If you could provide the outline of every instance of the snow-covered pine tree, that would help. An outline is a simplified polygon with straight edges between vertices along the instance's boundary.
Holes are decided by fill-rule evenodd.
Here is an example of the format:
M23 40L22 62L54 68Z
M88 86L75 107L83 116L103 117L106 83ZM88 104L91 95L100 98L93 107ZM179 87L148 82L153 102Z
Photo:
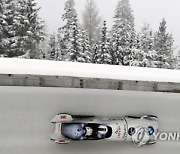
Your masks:
M152 51L154 48L154 37L153 32L150 27L150 24L146 23L144 23L142 29L141 27L141 32L138 34L140 38L140 49L147 53L148 51Z
M80 31L80 41L81 45L80 56L78 59L78 63L79 62L91 63L92 61L92 55L91 50L92 52L89 40L87 31L86 30L82 28Z
M58 50L60 51L59 60L64 61L67 59L68 48L67 43L69 39L68 35L67 34L67 33L64 28L60 28L59 27L57 36L58 46Z
M175 68L179 70L180 70L180 49L177 54L176 61L176 67Z
M69 47L71 45L70 42L71 41L73 40L71 39L73 35L72 32L73 34L73 28L72 28L75 21L76 19L77 21L77 14L75 8L74 9L75 5L74 0L66 0L64 10L65 12L62 17L63 21L66 22L64 26L59 28L58 31L58 37L59 49L61 50L61 54L60 59L64 61L68 60L69 59L68 55L69 57Z
M156 62L157 52L154 50L146 52L142 51L144 50L133 48L135 49L132 49L131 57L130 66L134 66L145 67L149 67L156 68Z
M6 1L2 1L4 6L2 6L2 20L1 24L2 32L1 30L2 36L2 42L1 40L2 45L1 45L4 56L5 54L8 57L12 57L17 56L23 54L23 52L19 50L17 50L17 32L17 28L15 22L17 18L19 15L18 9L16 8L16 4L19 2L16 0L13 1L9 0L4 0Z
M65 12L62 17L63 21L66 22L64 26L58 29L58 37L59 47L61 51L61 54L60 59L64 61L70 60L69 54L70 50L70 46L72 46L73 29L73 26L76 21L77 24L77 13L76 13L74 0L66 0L64 10Z
M44 35L43 30L42 32L43 27L42 23L38 17L38 10L40 9L35 9L36 5L36 3L32 0L12 0L14 1L9 0L5 0L4 2L3 11L3 18L4 20L1 24L3 28L2 35L3 36L2 40L2 44L3 50L5 55L9 57L17 57L29 53L30 57L33 58L38 58L34 56L33 56L37 50L38 45L42 39ZM34 43L34 47L32 49L32 47Z
M112 37L111 41L112 47L112 57L114 57L112 63L112 64L121 65L129 65L130 59L130 55L134 42L135 33L134 26L134 18L132 12L133 12L130 5L129 0L120 0L122 1L118 1L118 4L115 10L114 23L112 30Z
M5 19L4 14L4 7L5 5L4 0L0 0L0 56L4 56L4 51L5 53L3 46L2 41L4 37L3 30L4 32L4 28L5 22L6 24L4 17Z
M94 43L92 49L92 63L99 63L98 60L99 60L98 55L99 54L98 45L97 43Z
M71 31L72 33L70 35L70 42L68 43L69 47L68 51L69 49L67 56L68 54L68 59L69 61L78 62L80 57L81 57L80 55L82 51L81 40L80 41L81 37L80 39L81 36L78 25L78 21L77 17L76 17L72 24Z
M156 63L157 53L154 49L154 34L148 23L144 23L143 27L142 28L140 33L138 34L140 39L140 50L145 53L144 54L142 62L143 62L143 67L156 67Z
M172 35L167 32L166 20L164 19L162 19L161 23L160 21L159 29L156 33L155 36L155 40L154 42L155 46L155 50L156 50L158 54L157 61L157 67L160 68L165 68L170 69L174 68L175 64L174 62L173 49L173 43L174 41Z
M30 51L30 58L39 58L41 53L40 54L41 49L39 48L40 42L44 40L45 34L44 28L45 26L44 20L43 22L38 15L40 8L37 7L37 2L36 4L35 0L27 0L26 14L27 18L25 29L24 29L26 33L26 45L27 51Z
M100 40L100 27L101 19L99 15L99 10L98 12L97 6L95 0L86 0L85 8L82 14L83 18L83 25L85 29L88 33L88 38L90 42L91 47L93 44L93 43L101 41Z
M134 48L135 49L132 49L131 55L130 66L134 66L145 67L144 64L144 51L143 50Z
M26 49L26 39L27 41L26 27L29 22L28 22L26 14L27 14L26 10L27 6L27 1L25 0L17 0L16 7L17 13L15 17L14 18L14 22L13 26L16 32L15 39L16 39L16 43L14 44L14 48L16 48L16 53L18 57L22 57L30 58L30 51ZM29 54L29 57L28 56Z
M132 51L130 55L130 66L135 66L144 67L143 61L144 57L144 51L140 49L140 36L137 34L134 41L134 45Z
M65 9L64 7L65 12L62 17L63 19L66 23L63 27L59 28L58 37L59 44L61 52L62 60L76 62L74 61L79 61L80 58L82 58L81 55L82 50L81 31L78 21L77 14L75 9L75 5L74 0L66 0L65 5Z
M102 28L102 32L101 36L102 34L101 38L102 37L100 42L99 45L98 61L98 63L103 64L111 64L111 60L110 49L110 45L107 33L107 28L106 21L104 21Z
M50 60L55 60L57 58L56 55L56 37L54 33L50 35L49 44L48 42L49 46L49 52L48 53Z

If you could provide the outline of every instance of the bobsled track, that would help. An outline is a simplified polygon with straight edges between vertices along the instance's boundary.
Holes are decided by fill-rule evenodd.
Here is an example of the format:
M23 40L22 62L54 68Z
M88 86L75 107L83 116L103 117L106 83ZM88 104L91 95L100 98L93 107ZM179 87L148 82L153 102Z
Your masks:
M107 154L111 153L116 154L138 154L142 153L151 154L166 153L177 154L180 150L180 141L158 141L157 144L149 146L144 146L140 148L135 148L132 143L112 142L102 141L92 142L94 141L76 142L72 142L67 145L59 145L49 140L54 130L54 126L50 122L55 115L61 112L65 112L75 114L98 115L116 117L126 115L136 115L153 114L159 116L160 131L171 132L180 132L180 94L168 93L132 91L101 90L76 89L62 88L29 87L6 87L0 86L0 153L3 154L79 154Z

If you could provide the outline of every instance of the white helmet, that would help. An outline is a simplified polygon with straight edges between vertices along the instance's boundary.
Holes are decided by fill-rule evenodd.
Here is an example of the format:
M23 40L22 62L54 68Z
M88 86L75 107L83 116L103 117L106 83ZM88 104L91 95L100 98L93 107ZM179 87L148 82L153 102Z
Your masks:
M98 128L98 133L102 135L103 135L107 134L108 130L107 126L105 125L100 125Z
M91 136L93 133L93 129L89 127L85 127L86 131L86 136Z

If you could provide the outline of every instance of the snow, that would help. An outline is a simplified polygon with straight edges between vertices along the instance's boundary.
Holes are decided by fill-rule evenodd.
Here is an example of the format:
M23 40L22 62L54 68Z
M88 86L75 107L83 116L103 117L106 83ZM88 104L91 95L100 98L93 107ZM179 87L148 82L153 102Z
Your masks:
M51 61L45 60L20 59L17 58L0 58L0 74L24 74L39 75L60 76L82 77L87 78L113 79L121 80L142 81L168 82L171 82L180 83L180 71L176 70L159 69L155 68L148 68L136 67L111 65L95 64L80 63L70 62Z

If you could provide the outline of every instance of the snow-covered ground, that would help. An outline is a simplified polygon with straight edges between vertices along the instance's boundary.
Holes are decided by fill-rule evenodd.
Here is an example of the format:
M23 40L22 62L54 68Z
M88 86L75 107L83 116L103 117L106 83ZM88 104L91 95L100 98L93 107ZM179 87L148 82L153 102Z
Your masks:
M53 117L58 113L62 112L66 112L74 114L90 114L115 117L129 114L134 115L153 114L159 116L160 131L167 131L165 132L173 131L177 132L180 131L180 116L179 112L180 104L180 94L159 93L127 91L94 90L77 89L51 88L18 87L0 87L0 96L1 100L0 105L0 153L3 154L78 154L107 154L111 153L116 154L122 153L127 154L133 153L134 154L144 153L149 154L167 153L176 154L180 152L180 141L160 141L156 144L151 146L146 146L139 148L134 148L133 143L109 142L105 141L89 142L91 141L83 142L72 142L67 145L58 145L49 140L51 134L54 130L53 126L50 122ZM41 62L43 64L49 62Z
M112 79L125 80L142 81L146 81L167 82L171 82L180 83L180 71L178 70L168 70L164 69L148 68L135 67L123 66L101 65L97 64L90 64L67 62L52 61L42 60L19 59L13 58L14 59L5 58L0 58L0 74L22 74L43 75L62 76L83 77L93 78Z

